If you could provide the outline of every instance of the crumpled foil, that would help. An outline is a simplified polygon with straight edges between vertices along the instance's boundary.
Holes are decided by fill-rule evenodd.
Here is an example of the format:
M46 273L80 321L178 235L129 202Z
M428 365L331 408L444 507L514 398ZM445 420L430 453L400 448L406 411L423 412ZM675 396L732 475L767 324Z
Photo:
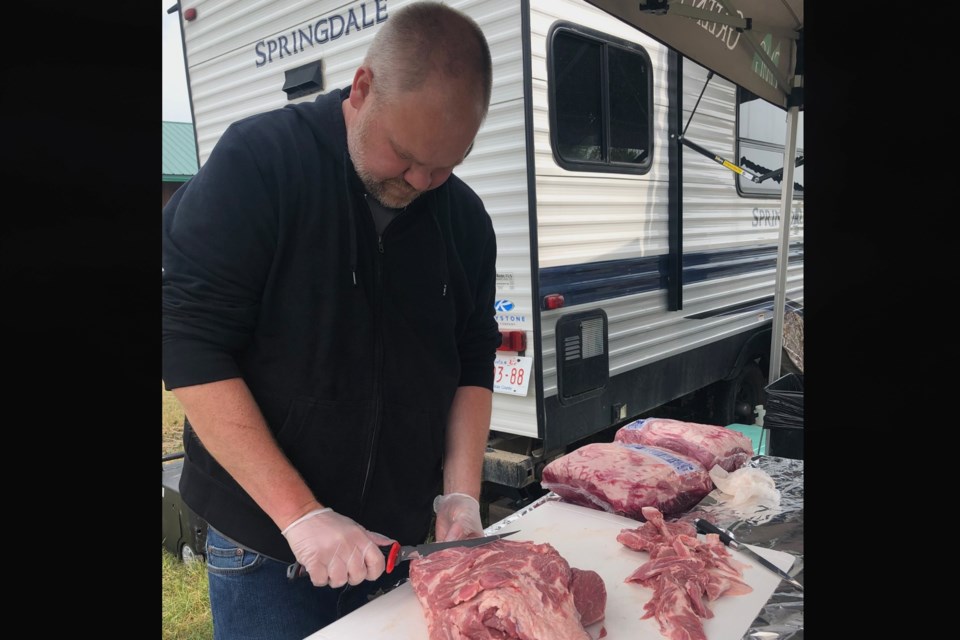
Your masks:
M747 464L751 467L761 469L772 478L781 498L777 507L759 505L745 511L741 505L731 509L724 501L730 497L715 489L693 508L679 517L666 519L690 521L701 516L727 530L740 542L785 552L795 557L794 565L787 572L803 585L803 460L768 456L757 456ZM803 591L782 580L741 640L803 640ZM532 503L485 529L484 534L491 535L512 524L534 509L549 501L563 501L556 493L549 492Z

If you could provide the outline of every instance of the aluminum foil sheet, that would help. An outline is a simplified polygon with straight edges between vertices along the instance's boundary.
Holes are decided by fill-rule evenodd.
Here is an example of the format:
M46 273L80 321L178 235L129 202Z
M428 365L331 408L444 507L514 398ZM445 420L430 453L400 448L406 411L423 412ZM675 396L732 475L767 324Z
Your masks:
M730 531L739 542L785 552L796 557L788 573L803 585L803 460L768 456L757 456L750 461L749 466L760 469L769 475L780 492L779 506L773 507L759 505L751 509L731 509L725 503L725 494L716 489L689 511L675 520L691 520L698 517L706 517L717 525ZM786 582L781 582L761 611L742 640L803 640L803 592ZM550 492L530 504L485 529L483 534L490 535L515 522L534 509L549 501L561 501L557 494Z
M794 564L787 572L803 585L803 496L804 460L759 455L750 461L749 466L761 469L771 477L781 494L778 508L758 507L752 511L732 510L725 506L723 500L724 495L716 490L704 498L693 510L708 517L717 525L730 531L739 542L785 552L795 557ZM781 582L744 636L744 640L803 640L803 592L786 582Z

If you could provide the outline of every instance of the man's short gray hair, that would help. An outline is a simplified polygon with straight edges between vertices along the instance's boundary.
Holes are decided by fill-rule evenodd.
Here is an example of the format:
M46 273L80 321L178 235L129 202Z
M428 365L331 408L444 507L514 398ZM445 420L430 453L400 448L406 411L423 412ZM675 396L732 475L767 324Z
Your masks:
M373 70L375 84L387 95L394 95L398 92L418 89L430 78L452 79L475 78L482 90L482 113L486 114L490 101L492 86L492 63L488 44L482 31L475 21L461 12L438 2L418 2L406 6L391 14L374 38L363 63Z

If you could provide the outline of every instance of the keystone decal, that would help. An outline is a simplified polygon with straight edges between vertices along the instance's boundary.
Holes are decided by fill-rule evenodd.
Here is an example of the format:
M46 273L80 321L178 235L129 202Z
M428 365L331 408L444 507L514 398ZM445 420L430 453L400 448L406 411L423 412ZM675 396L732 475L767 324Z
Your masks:
M527 322L527 318L526 314L513 314L502 313L494 315L496 319L501 328L510 327L522 327Z
M289 36L285 34L274 38L260 41L255 44L254 51L257 58L256 67L261 67L278 59L302 53L308 44L311 48L348 35L352 32L372 27L388 19L386 0L376 0L361 3L357 9L353 7L321 18L314 23L305 25L289 32Z
M527 315L516 310L516 306L514 302L508 299L495 300L495 318L501 328L524 328L528 320Z

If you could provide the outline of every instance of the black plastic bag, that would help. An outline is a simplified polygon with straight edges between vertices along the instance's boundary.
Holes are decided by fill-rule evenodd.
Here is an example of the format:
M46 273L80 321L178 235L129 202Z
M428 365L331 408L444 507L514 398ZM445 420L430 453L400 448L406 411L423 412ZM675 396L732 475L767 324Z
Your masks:
M803 459L804 393L803 374L790 373L765 386L766 398L764 405L765 412L763 420L763 427L770 430L770 438L767 450L768 455L798 459Z

